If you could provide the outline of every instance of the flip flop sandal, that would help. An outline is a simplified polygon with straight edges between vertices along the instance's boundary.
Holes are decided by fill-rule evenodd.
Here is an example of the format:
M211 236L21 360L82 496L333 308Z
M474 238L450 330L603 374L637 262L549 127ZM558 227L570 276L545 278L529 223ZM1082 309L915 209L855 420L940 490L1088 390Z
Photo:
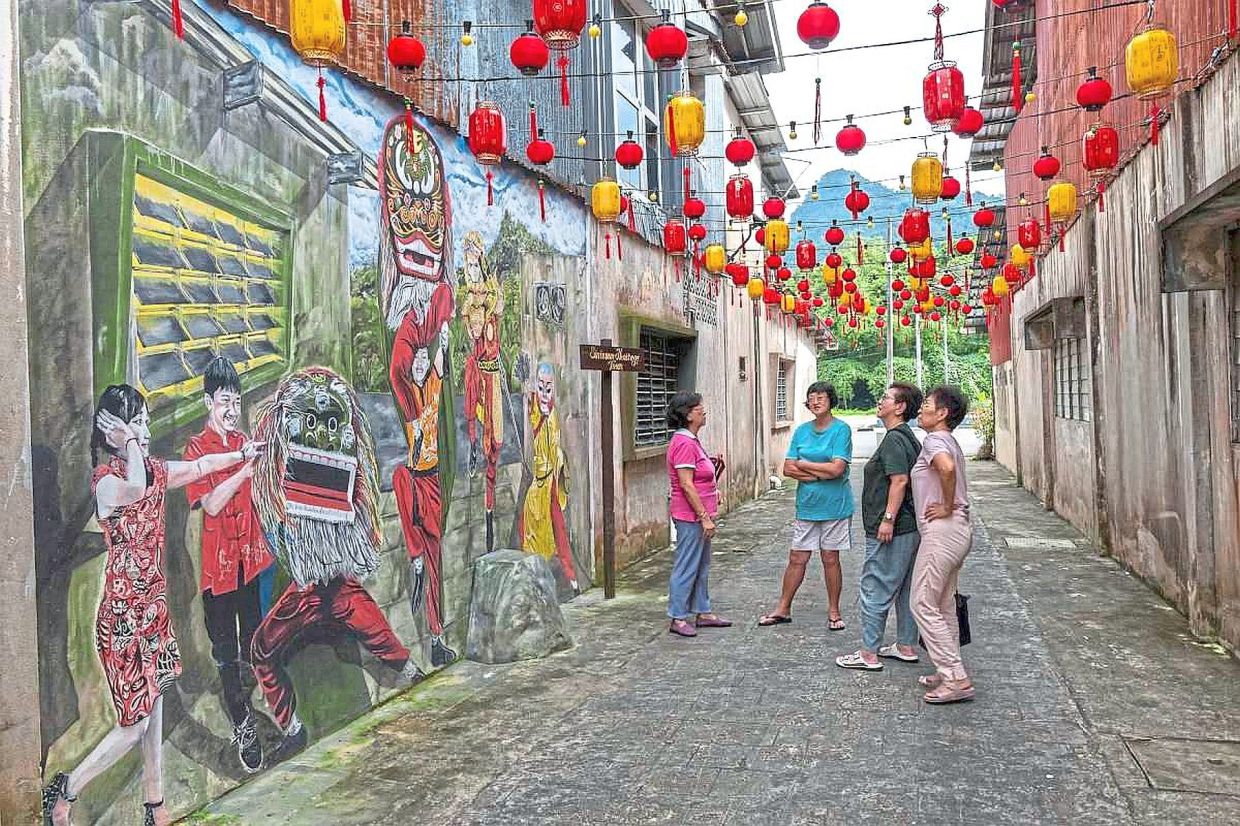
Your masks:
M974 699L974 690L972 686L964 688L954 688L942 683L938 688L926 693L923 699L927 704L947 704L970 701Z
M768 627L783 624L788 624L792 622L792 618L790 616L771 614L761 616L757 623L758 627Z
M842 668L875 671L883 670L883 663L877 662L872 664L865 661L859 653L854 652L850 654L840 656L836 658L836 665Z
M919 662L919 657L915 654L911 656L907 656L901 653L895 643L878 648L877 655L881 658L889 658L898 660L909 663L915 663Z
M842 631L846 629L845 621L841 618L833 619L829 618L828 629L830 631Z

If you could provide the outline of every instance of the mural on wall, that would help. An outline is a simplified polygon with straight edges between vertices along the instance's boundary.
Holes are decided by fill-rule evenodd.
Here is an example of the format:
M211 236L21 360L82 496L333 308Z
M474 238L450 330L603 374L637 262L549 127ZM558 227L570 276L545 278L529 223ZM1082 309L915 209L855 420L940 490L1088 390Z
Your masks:
M573 591L580 592L567 526L566 511L569 501L569 480L567 463L562 448L560 426L555 397L555 369L550 363L539 363L533 377L533 389L528 393L527 414L530 437L530 447L526 465L530 480L520 507L519 528L522 549L549 560L556 559L560 566L561 575L567 579Z
M547 186L548 222L540 221L534 181L510 163L497 169L494 207L487 207L484 176L461 136L419 115L407 129L401 102L339 73L330 73L331 123L314 119L314 76L279 33L217 5L197 7L219 27L214 41L176 40L147 4L23 3L24 76L26 232L32 354L31 377L42 721L50 814L63 823L73 797L77 822L136 823L169 776L169 805L148 810L157 823L192 809L365 711L391 691L454 659L464 636L475 559L496 547L517 547L549 559L566 596L590 586L587 479L570 482L568 468L586 448L583 381L566 370L579 330L588 211L572 193ZM267 92L220 115L220 73L237 60L256 61ZM366 159L357 178L335 184L325 170L341 146ZM88 422L106 387L125 384L129 399L101 426ZM106 491L118 484L139 497L105 509ZM128 35L102 50L94 33L114 30ZM94 468L85 445L96 437L104 454ZM143 448L141 481L128 453Z
M285 665L309 638L349 634L381 662L412 682L422 676L377 603L359 582L379 569L380 528L377 507L378 484L373 442L366 418L354 393L342 377L327 368L308 368L286 377L260 411L255 433L269 451L255 471L254 503L260 522L291 582L254 633L252 650L254 674L283 737L269 757L274 764L305 747L309 736L296 712L296 692Z

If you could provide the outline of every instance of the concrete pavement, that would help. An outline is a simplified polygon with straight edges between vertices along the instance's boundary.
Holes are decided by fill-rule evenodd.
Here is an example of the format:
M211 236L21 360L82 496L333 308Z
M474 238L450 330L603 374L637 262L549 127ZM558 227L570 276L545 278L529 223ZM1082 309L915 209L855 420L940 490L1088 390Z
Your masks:
M578 645L542 661L503 666L461 663L241 787L193 818L198 822L262 824L464 823L475 824L813 824L863 821L885 823L1240 823L1240 664L1219 647L1189 636L1185 621L1136 580L1093 552L1072 528L1017 488L1003 469L987 461L969 466L979 530L960 585L971 597L975 642L964 650L979 693L972 704L927 707L914 680L926 667L889 663L881 674L844 671L832 659L860 643L855 597L861 547L845 558L845 632L828 633L821 570L812 568L790 625L757 629L753 620L773 604L784 560L792 494L782 491L737 509L723 521L715 549L712 591L718 609L738 625L687 640L666 634L666 581L671 554L662 551L622 574L618 599L604 603L597 588L566 607Z

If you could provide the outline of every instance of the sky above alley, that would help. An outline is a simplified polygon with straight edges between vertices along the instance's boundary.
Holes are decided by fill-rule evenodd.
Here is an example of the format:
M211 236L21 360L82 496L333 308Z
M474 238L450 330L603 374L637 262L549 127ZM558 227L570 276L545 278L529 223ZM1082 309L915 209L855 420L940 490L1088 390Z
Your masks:
M851 169L872 180L888 180L907 173L915 156L923 147L921 140L889 140L930 134L929 126L919 110L922 80L933 57L933 41L850 51L844 49L934 36L934 23L929 0L837 0L830 4L841 17L840 33L827 50L814 54L797 36L797 19L810 0L772 0L771 7L775 13L787 71L765 76L773 108L786 133L789 121L797 121L797 139L788 141L787 165L803 194L827 171L838 168ZM950 35L984 28L986 3L981 0L955 0L943 18L946 59L956 61L964 76L971 105L981 88L983 33ZM824 123L819 147L813 149L814 77L822 77L822 113L824 120L900 109L906 105L914 107L912 126L902 124L903 113L856 119L867 135L867 145L859 155L849 158L836 151L833 138L843 122ZM950 136L949 165L963 170L971 141ZM1001 190L1001 174L987 171L974 174L973 185L985 190ZM942 138L936 136L929 141L930 150L942 151Z

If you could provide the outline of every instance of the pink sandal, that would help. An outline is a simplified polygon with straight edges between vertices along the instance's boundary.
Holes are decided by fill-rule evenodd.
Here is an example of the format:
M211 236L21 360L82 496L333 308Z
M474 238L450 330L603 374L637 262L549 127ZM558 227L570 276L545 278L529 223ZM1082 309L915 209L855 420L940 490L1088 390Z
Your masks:
M929 704L947 704L970 701L974 698L974 688L970 685L953 685L944 681L935 689L924 694L924 701Z
M930 689L936 688L941 684L942 680L941 676L936 673L933 674L920 676L918 678L918 683L923 686Z

